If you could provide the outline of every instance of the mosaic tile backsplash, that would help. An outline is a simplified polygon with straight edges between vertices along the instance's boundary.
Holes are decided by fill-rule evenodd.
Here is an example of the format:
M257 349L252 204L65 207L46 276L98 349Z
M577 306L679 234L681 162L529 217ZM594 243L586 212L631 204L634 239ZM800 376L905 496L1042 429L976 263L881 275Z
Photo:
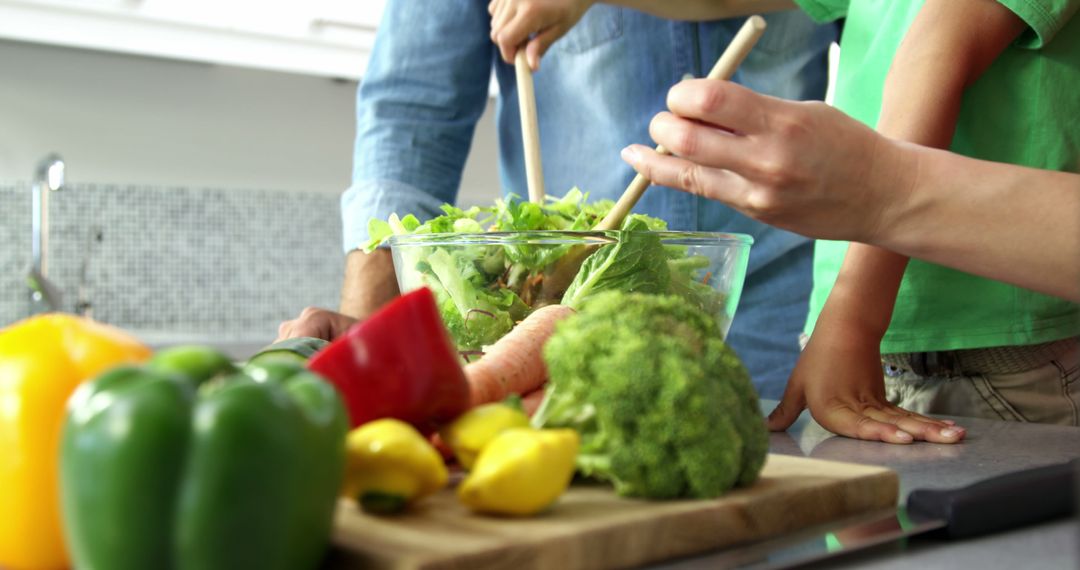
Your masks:
M343 264L337 194L81 184L73 183L49 196L49 279L62 291L64 310L73 311L78 303L88 304L94 319L151 335L203 337L223 340L272 339L281 321L296 316L304 306L337 306ZM25 277L31 256L30 183L0 183L0 326L27 316L30 306Z

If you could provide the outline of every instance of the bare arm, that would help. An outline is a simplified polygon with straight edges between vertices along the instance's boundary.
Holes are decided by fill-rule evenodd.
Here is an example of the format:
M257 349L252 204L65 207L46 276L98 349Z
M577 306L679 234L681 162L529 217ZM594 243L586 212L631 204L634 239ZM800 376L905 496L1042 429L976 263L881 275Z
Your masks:
M937 148L947 148L951 143L965 88L976 80L1002 51L1023 31L1025 24L1010 11L995 0L928 0L914 21L897 51L884 86L882 108L877 130L885 136ZM893 276L883 288L859 287L852 302L862 310L872 309L878 320L875 327L883 333L888 324L907 257L868 245L851 244L838 280L852 281L852 286L883 272Z
M793 0L602 0L606 3L625 6L668 19L696 21L704 21L744 16L779 11L798 9Z
M886 190L899 198L882 228L869 237L876 244L907 255L1080 303L1080 175L977 160L941 151L896 143L898 151L916 162L917 178L903 195L893 189Z
M650 127L654 139L680 155L663 157L644 145L631 145L623 157L655 183L682 189L721 201L755 219L814 238L857 241L1080 303L1080 174L1050 171L972 159L948 152L888 139L835 109L816 102L792 102L758 94L732 83L693 79L673 88L669 101L681 117L668 113L659 114ZM738 136L722 134L712 125L746 133ZM701 101L723 102L714 109L702 108Z
M881 378L880 342L888 327L908 258L881 248L853 242L848 249L836 281L818 319L809 344L800 357L781 403L769 418L772 429L786 429L806 406L821 424L837 434L904 444L918 438L948 444L962 439L964 430L900 409L887 401ZM1023 30L1024 23L996 0L929 0L922 6L896 53L884 87L878 131L885 135L933 147L947 147L952 138L964 91Z
M354 318L364 319L399 293L390 252L386 249L378 249L369 254L356 250L349 253L346 258L345 273L340 302L339 312Z

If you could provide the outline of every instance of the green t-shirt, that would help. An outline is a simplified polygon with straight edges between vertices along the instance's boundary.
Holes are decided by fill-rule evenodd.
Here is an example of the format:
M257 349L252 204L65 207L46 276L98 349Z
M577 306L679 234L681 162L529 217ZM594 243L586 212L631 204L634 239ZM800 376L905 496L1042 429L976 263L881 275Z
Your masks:
M1023 33L964 94L951 151L973 157L1046 169L1080 172L1080 14L1080 0L998 0L1025 21L1030 29ZM904 276L889 329L882 342L882 353L915 352L1043 343L1080 334L1080 305L918 260L911 260ZM814 19L825 22L846 16L834 106L870 126L877 124L885 78L899 43L922 6L922 0L796 0ZM810 333L833 285L847 249L847 242L819 241L815 245L814 282L805 332Z

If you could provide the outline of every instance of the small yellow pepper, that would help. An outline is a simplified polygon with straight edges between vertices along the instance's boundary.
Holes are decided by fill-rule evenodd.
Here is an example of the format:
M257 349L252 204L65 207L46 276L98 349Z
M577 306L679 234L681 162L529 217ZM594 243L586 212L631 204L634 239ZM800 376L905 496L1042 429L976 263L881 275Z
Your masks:
M477 456L485 445L506 429L530 426L529 418L521 409L510 404L500 402L482 405L472 409L465 413L440 432L443 439L451 448L461 466L467 470L472 469Z
M151 356L150 349L117 329L71 315L48 314L21 321L0 331L0 485L0 568L66 568L68 560L62 537L58 491L58 463L59 441L67 398L81 382L119 364L142 362Z
M341 495L356 499L364 510L379 514L389 514L402 511L410 504L435 492L446 485L448 473L441 457L432 445L411 425L396 419L380 419L363 424L350 432L346 439L346 474Z
M513 428L504 431L486 445L478 456L473 470L458 488L458 497L468 507L479 512L507 515L524 516L535 514L550 506L567 488L573 476L579 443L578 433L571 429L550 429Z

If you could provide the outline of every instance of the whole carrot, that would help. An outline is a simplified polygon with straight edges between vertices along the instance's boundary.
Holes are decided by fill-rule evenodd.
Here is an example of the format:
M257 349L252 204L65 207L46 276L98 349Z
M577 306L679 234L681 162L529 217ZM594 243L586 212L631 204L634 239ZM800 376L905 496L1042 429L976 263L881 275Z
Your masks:
M467 364L464 369L470 388L472 406L503 400L511 394L526 395L541 387L547 381L547 371L542 358L542 346L553 332L558 321L573 314L573 309L562 305L550 305L536 310L492 346L480 360Z

